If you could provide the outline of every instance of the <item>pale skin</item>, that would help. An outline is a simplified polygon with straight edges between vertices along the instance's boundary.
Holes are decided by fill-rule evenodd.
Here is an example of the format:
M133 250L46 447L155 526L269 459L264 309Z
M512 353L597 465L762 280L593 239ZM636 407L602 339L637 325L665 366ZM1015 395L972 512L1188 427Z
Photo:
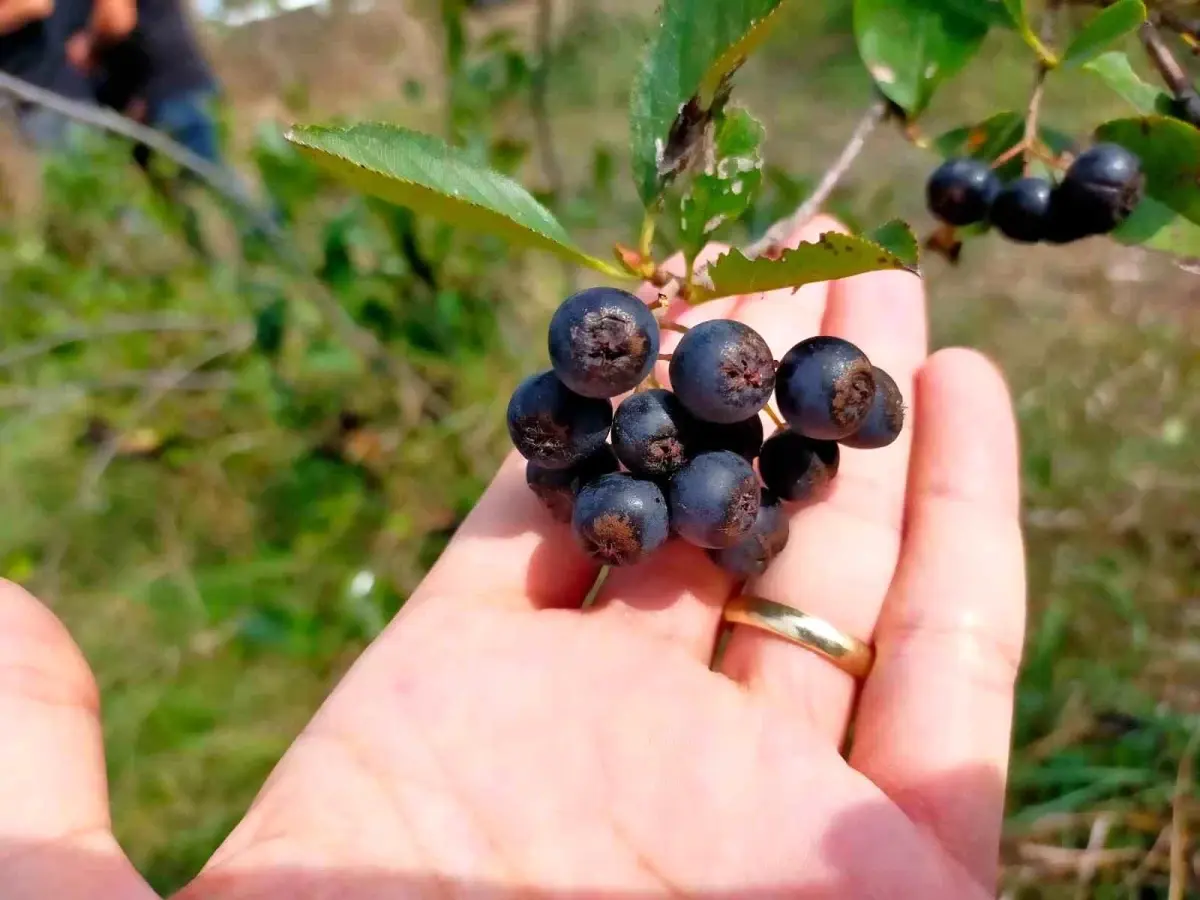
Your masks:
M753 591L821 617L877 646L877 662L857 694L854 680L807 650L738 626L719 672L708 668L723 604L734 585L698 551L675 543L641 568L613 571L592 609L578 610L597 571L525 488L521 460L510 456L442 558L403 610L349 672L276 768L245 817L182 896L183 900L374 900L378 898L957 898L981 900L994 894L1015 677L1024 630L1024 564L1018 517L1017 445L1010 399L998 371L971 350L927 351L925 300L915 276L891 272L669 312L685 324L713 316L738 317L760 331L778 356L805 335L829 332L850 338L893 375L911 406L904 434L886 450L845 452L836 488L826 501L794 513L790 544ZM0 591L0 878L6 900L153 900L111 835L95 684L80 652L48 609L11 584ZM808 226L806 240L836 225L825 219ZM845 732L856 705L853 741Z

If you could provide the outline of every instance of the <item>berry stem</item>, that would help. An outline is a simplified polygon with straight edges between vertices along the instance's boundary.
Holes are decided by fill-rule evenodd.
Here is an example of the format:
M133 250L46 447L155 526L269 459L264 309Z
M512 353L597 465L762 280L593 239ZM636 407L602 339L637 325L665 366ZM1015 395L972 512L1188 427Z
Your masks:
M1044 90L1045 78L1048 70L1044 64L1039 62L1035 77L1035 84L1032 92L1026 117L1024 135L1022 143L1025 158L1024 169L1024 174L1029 176L1032 162L1037 157L1033 151L1037 142L1039 114Z
M670 362L672 358L672 354L659 354L657 358L659 362Z
M659 326L660 330L664 330L676 332L682 334L686 334L690 329L689 327L677 322L660 321L659 320Z
M781 247L817 214L863 150L869 136L888 115L887 101L881 97L873 101L859 121L839 156L824 174L815 189L794 213L772 225L764 235L746 249L745 255L750 258L756 258Z
M1154 22L1148 21L1142 25L1139 35L1147 54L1172 94L1180 96L1193 88L1187 73L1171 51Z
M607 579L611 571L611 567L607 565L603 565L600 569L592 586L588 594L583 601L581 608L587 608L593 604Z
M767 404L764 408L764 410L773 423L779 428L786 428L787 426L778 413L774 410L770 404Z
M650 257L654 238L656 230L656 221L655 217L651 211L647 210L644 216L640 232L638 248L643 257Z

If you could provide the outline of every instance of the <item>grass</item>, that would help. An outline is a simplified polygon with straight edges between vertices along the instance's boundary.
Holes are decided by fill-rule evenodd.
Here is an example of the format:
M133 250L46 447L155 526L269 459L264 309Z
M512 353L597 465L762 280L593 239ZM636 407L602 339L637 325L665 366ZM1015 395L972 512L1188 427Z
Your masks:
M0 355L68 328L100 329L115 316L188 315L206 327L83 339L0 367L0 572L41 589L74 632L101 680L116 832L154 885L165 892L186 882L239 817L274 762L338 677L413 588L504 453L503 400L536 355L530 345L568 283L558 265L533 257L510 260L494 244L407 219L337 191L273 144L258 144L256 160L295 222L294 232L341 303L423 375L423 390L399 404L323 324L306 300L314 286L265 260L196 262L138 181L104 149L85 167L51 170L42 220L0 224L0 266L7 288ZM973 344L997 358L1012 384L1020 417L1032 617L1019 698L1005 853L1005 889L1012 898L1168 896L1164 855L1154 849L1176 806L1195 817L1200 801L1194 787L1176 796L1177 775L1200 721L1200 483L1194 457L1200 426L1200 321L1191 278L1157 257L1097 243L1065 249L1019 248L988 240L969 245L964 265L927 262L935 344ZM630 235L611 226L637 220L624 160L624 96L630 73L605 62L629 55L645 21L578 11L562 36L551 103L574 191L562 208L590 249ZM741 73L737 97L770 124L770 161L801 176L800 184L779 181L756 220L781 213L840 146L868 92L842 21L818 4L799 6L786 35L806 35L802 60L789 39L778 38ZM928 227L917 190L931 157L883 134L835 198L837 210L868 221L895 212ZM1024 101L1029 72L1017 46L999 41L930 112L930 132ZM1122 107L1079 78L1052 89L1046 101L1056 124L1076 134ZM468 101L496 111L490 135L525 140L522 99L481 74ZM143 413L149 375L211 353L215 340L244 339ZM81 494L102 439L126 430L120 451L96 481L98 506ZM390 107L390 119L437 121L427 108ZM156 227L112 228L132 206ZM404 409L441 403L451 412L408 421Z

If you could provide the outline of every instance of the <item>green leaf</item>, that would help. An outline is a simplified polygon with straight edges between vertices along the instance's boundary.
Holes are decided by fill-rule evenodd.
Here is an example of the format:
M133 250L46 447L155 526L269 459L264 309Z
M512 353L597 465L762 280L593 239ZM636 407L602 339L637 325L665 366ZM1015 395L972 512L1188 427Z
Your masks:
M1165 112L1169 99L1165 93L1142 80L1134 70L1126 54L1118 51L1112 51L1099 56L1082 66L1082 69L1097 76L1115 92L1143 114L1151 114L1157 112Z
M1025 126L1024 116L1014 111L1003 111L979 123L952 129L933 139L933 149L943 157L966 156L990 161L996 159L1019 143L1023 138ZM1069 136L1042 126L1039 130L1039 138L1055 152L1060 153L1070 148L1073 142ZM998 174L1005 180L1020 177L1023 164L1021 157L1015 157L997 168Z
M1200 130L1178 120L1160 115L1110 121L1098 127L1095 134L1097 140L1120 144L1139 156L1146 179L1146 194L1193 222L1200 224Z
M1074 37L1068 46L1061 60L1062 67L1078 67L1096 58L1110 46L1125 37L1140 26L1146 19L1146 9L1141 0L1119 0L1095 14Z
M500 235L517 245L539 248L612 275L624 274L619 269L580 250L559 222L518 183L500 174L474 165L461 151L432 136L384 123L366 123L348 127L298 126L289 131L286 138L334 174L361 191L467 229Z
M1167 206L1151 198L1145 198L1126 221L1110 234L1112 238L1123 244L1140 246L1184 257L1200 258L1200 225L1179 215Z
M715 139L715 161L709 168L693 177L687 191L680 201L678 224L683 253L691 260L704 245L708 237L723 224L741 216L757 194L762 178L762 161L758 151L764 136L762 125L742 109L724 113L717 125Z
M943 0L944 5L963 15L991 26L1011 27L1015 24L1013 18L1006 5L1005 0Z
M854 29L860 56L881 91L914 118L926 107L939 84L959 72L977 52L988 30L987 23L959 12L936 0L854 0Z
M864 236L892 254L914 272L918 269L920 250L918 240L910 227L902 220L892 220L867 232Z
M713 120L727 97L729 78L768 35L780 18L776 13L784 0L663 0L658 29L652 39L632 90L630 112L631 154L637 188L646 206L653 205L669 182L699 159Z
M777 259L763 258L750 259L736 249L720 257L699 277L693 297L695 303L722 297L801 286L805 284L843 278L878 270L903 270L919 274L916 256L916 238L903 222L890 222L868 235L856 236L830 232L824 234L815 242L805 243L786 251ZM891 246L884 246L874 238L879 236Z

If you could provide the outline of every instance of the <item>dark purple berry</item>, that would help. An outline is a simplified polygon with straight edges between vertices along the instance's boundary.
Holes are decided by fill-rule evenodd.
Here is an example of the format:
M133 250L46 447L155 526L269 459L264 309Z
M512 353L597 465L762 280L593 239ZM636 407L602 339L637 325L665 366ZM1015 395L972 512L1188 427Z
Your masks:
M637 479L625 473L615 473L601 476L583 487L577 496L572 521L574 535L587 554L598 561L611 566L624 566L639 562L667 540L670 529L667 503L660 488L651 481Z
M699 455L671 478L668 492L672 528L685 540L697 546L712 549L727 547L735 543L751 529L757 516L760 499L760 487L753 468L744 458L730 451L715 451Z
M1000 180L987 163L981 160L969 158L953 158L945 161L934 171L927 182L926 191L927 204L932 214L942 221L955 226L966 226L982 221L987 217L991 205L1001 188Z
M838 440L851 434L859 428L869 411L875 392L871 364L863 351L848 341L834 336L816 336L805 340L794 346L782 359L778 371L776 396L781 414L793 431L811 438L822 440Z
M1102 143L1091 147L1075 159L1055 192L1055 205L1061 209L1056 213L1092 234L1101 234L1109 232L1126 220L1144 196L1145 179L1138 156L1118 144Z
M759 454L765 436L761 418L757 414L743 421L730 424L721 424L705 422L698 422L695 439L695 453L719 450L728 450L739 454L749 461L753 461Z
M620 461L634 474L652 478L670 476L680 469L690 457L690 446L696 422L680 401L671 392L664 389L654 389L629 395L618 407L614 416L612 432L613 447Z
M566 469L547 469L532 462L526 463L526 483L555 520L566 523L571 522L576 496L581 488L602 475L619 471L619 462L611 447L605 443L601 449L579 464Z
M810 439L789 430L780 430L765 441L759 460L759 469L764 485L771 491L787 501L802 502L812 499L825 490L837 474L840 458L839 445L835 442Z
M1052 187L1046 179L1033 177L1024 177L1005 185L996 198L991 209L990 221L1002 234L1011 240L1022 243L1035 243L1041 241L1048 234Z
M708 551L709 555L718 566L736 576L748 578L763 574L770 563L786 546L789 538L790 520L779 498L764 489L761 493L759 511L751 530L730 547Z
M566 299L555 312L549 324L549 354L555 374L570 389L585 397L610 398L633 389L647 377L656 361L659 350L659 331L657 322L645 303L625 291L608 287L597 287L581 291Z
M897 439L903 427L905 416L905 409L901 393L895 382L888 373L878 367L873 367L872 372L875 383L875 392L871 407L861 426L855 433L841 440L842 445L858 449L878 449L888 446Z
M586 459L601 448L608 434L612 418L611 404L605 400L583 397L569 390L550 371L529 376L517 386L508 405L507 422L510 436L515 447L526 459L546 468L567 468Z
M672 389L690 412L700 420L724 424L739 422L757 414L767 403L775 384L775 366L770 348L758 333L744 324L731 320L711 320L695 326L685 333L672 354L669 371Z

